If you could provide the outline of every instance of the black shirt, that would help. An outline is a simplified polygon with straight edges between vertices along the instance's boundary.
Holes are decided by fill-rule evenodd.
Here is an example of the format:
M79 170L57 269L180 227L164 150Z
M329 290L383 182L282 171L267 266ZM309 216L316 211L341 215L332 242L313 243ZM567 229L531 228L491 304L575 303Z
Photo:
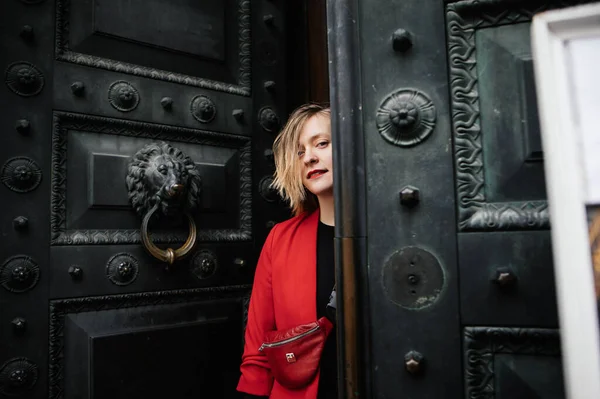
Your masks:
M327 316L326 311L326 307L335 282L334 249L334 227L326 225L319 221L317 237L317 318ZM320 376L318 392L318 399L337 399L337 358L336 331L335 326L328 338L324 348L320 364Z

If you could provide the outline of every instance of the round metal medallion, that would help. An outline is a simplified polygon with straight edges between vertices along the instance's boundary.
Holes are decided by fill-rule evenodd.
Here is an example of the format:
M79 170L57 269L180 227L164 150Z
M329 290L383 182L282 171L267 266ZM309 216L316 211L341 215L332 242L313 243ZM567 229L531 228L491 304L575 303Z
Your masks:
M8 291L16 293L20 293L28 291L35 287L40 277L40 272L38 264L29 256L21 255L17 255L6 260L0 267L0 285Z
M209 123L215 118L216 114L216 107L213 102L209 97L202 95L198 95L192 99L190 106L191 113L195 119L202 123Z
M276 189L271 186L273 182L273 177L269 175L262 178L259 183L259 192L261 196L265 201L270 202L274 202L279 199L279 195Z
M406 247L394 253L386 262L382 272L382 284L387 297L398 306L409 309L421 309L431 306L437 301L445 286L445 277L444 270L435 256L426 250L416 247Z
M5 75L5 81L9 89L18 95L26 97L34 96L40 93L44 86L44 77L41 71L34 65L28 62L21 61L10 64L7 68Z
M114 284L120 286L130 285L137 277L139 272L139 264L136 258L127 253L120 253L111 257L108 262L106 268L106 273L109 280Z
M6 187L15 192L24 193L34 190L40 184L42 177L42 172L38 165L31 159L26 157L15 157L8 160L4 165L0 174L0 179Z
M217 258L213 252L209 250L203 249L196 252L190 261L190 270L194 276L200 279L205 279L211 277L215 273L218 266Z
M276 132L279 128L280 122L278 117L271 107L264 107L260 109L258 117L259 123L264 130L271 133Z
M36 364L24 357L10 359L0 367L0 394L8 396L17 396L25 394L27 391L31 390L38 380L38 368Z
M410 89L401 89L388 96L382 103L377 111L376 120L377 127L379 132L385 140L395 145L404 147L418 144L426 139L433 131L436 120L436 111L434 105L428 96L418 90Z
M108 92L108 98L111 105L116 109L123 112L128 112L134 110L138 106L140 99L138 91L129 83L125 81L117 81L112 83Z

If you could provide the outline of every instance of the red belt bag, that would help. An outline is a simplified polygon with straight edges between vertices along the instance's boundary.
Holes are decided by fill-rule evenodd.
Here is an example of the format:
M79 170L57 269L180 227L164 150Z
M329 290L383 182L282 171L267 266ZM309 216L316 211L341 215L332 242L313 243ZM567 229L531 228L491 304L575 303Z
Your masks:
M322 317L316 321L286 330L266 332L265 341L258 350L266 354L274 379L281 385L289 389L300 389L312 382L318 372L321 356L327 339L333 328L333 324L326 317Z

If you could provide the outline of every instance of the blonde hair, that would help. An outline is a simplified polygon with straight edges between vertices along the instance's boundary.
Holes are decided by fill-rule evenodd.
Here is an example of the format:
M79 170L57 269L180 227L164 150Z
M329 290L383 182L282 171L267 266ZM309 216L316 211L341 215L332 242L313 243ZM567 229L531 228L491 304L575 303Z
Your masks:
M307 121L314 116L318 115L330 117L330 108L322 105L310 103L300 106L291 114L286 124L275 140L273 146L273 150L276 170L274 174L274 179L272 186L289 205L293 212L294 216L300 215L304 212L312 212L318 208L318 204L316 196L308 191L304 186L301 178L300 163L298 159L298 143L300 135Z

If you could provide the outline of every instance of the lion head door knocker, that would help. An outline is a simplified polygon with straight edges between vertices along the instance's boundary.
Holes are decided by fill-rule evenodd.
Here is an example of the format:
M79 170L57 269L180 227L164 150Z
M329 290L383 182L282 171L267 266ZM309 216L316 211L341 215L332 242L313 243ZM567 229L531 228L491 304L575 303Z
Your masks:
M201 179L193 161L181 151L163 142L146 145L135 154L129 164L126 181L128 190L129 199L136 212L142 217L141 236L142 243L149 253L156 258L171 265L177 260L184 257L191 252L195 244L197 232L192 212L197 208L201 189ZM189 224L189 234L185 243L178 249L160 249L152 241L149 235L148 226L150 221L156 213L155 220L158 216L169 217L186 216Z

